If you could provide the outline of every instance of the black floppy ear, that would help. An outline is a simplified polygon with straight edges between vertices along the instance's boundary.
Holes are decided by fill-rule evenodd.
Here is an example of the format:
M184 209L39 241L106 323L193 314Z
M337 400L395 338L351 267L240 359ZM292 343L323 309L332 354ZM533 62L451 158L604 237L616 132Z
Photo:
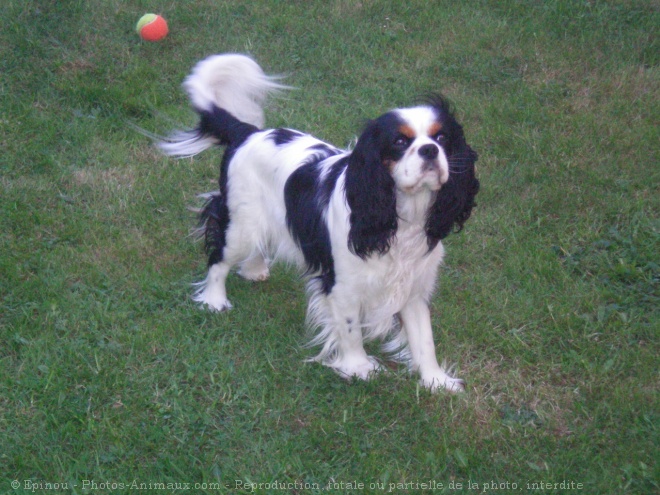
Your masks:
M475 166L478 156L465 141L459 126L459 135L456 140L451 154L448 158L449 166L449 179L442 187L438 193L435 201L429 210L425 227L429 249L433 249L439 241L448 235L454 230L458 232L462 229L465 222L469 219L473 207L476 206L475 197L479 190L479 182L475 175Z
M384 254L389 250L392 237L396 234L397 222L395 184L385 159L384 153L387 137L377 119L369 123L359 139L349 159L345 179L345 190L347 202L350 208L350 229L348 237L349 250L363 259L373 253Z

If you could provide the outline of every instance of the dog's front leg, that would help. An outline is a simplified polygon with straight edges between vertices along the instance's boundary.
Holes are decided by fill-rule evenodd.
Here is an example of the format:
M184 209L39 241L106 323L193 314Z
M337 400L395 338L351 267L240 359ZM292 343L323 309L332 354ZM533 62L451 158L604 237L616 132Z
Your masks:
M411 371L420 373L422 385L434 391L442 387L451 392L459 392L464 390L465 386L463 380L452 377L439 365L436 356L435 348L432 331L429 306L427 302L420 298L414 298L406 304L400 313L403 329L406 333L411 356Z
M335 358L330 365L337 373L346 378L356 377L365 380L372 378L373 374L381 369L381 366L375 358L367 354L364 348L362 326L359 315L359 308L352 308L350 304L338 302L331 297L330 304L332 316L332 330L335 349Z

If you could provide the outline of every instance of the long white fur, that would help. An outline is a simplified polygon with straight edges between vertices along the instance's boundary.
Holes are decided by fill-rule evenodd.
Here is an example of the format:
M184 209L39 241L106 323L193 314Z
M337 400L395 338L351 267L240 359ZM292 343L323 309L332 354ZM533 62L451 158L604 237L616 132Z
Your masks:
M291 88L277 82L278 77L266 75L261 68L253 59L241 54L224 54L207 57L195 65L191 73L184 81L183 86L196 110L210 111L213 106L224 109L240 120L260 128L264 127L264 117L263 106L267 95ZM159 143L159 147L167 154L180 157L188 157L196 155L217 144L213 137L200 137L193 131L178 133Z
M223 54L209 57L199 62L193 69L191 74L185 79L183 86L189 96L194 107L201 110L210 110L212 105L226 110L240 120L260 128L264 127L263 105L268 94L276 90L288 89L288 87L277 83L276 77L266 75L258 64L249 57L239 54Z
M362 342L374 339L386 339L385 349L408 363L410 370L420 374L422 385L431 389L463 390L462 381L449 375L436 359L429 310L429 301L434 289L437 269L445 254L441 242L429 253L424 229L425 215L434 193L426 186L433 181L447 180L448 165L443 154L440 176L409 183L413 194L400 190L397 198L399 221L397 235L388 253L363 260L350 252L347 243L350 215L344 192L344 174L340 176L330 199L325 218L331 238L336 282L328 296L318 288L319 282L312 278L309 284L308 323L319 331L310 343L322 347L314 359L330 367L343 376L367 379L382 368L378 361L366 353ZM200 284L195 300L213 310L221 311L231 308L224 282L232 267L238 265L240 274L255 281L267 278L269 259L279 258L304 266L303 256L287 228L283 191L286 180L303 162L310 146L322 142L307 134L283 146L275 145L268 131L254 133L235 153L228 169L230 223L227 230L223 261L210 267L206 280ZM196 109L209 109L211 104L223 108L242 120L261 127L263 123L262 103L268 93L282 88L250 59L239 55L220 55L199 62L184 84ZM167 154L181 156L198 153L214 144L211 138L195 142L193 134L179 137L161 146ZM393 172L396 180L405 181L418 172L414 161ZM428 118L427 111L421 108L401 110L401 116L411 122ZM327 160L323 165L327 171L338 157Z

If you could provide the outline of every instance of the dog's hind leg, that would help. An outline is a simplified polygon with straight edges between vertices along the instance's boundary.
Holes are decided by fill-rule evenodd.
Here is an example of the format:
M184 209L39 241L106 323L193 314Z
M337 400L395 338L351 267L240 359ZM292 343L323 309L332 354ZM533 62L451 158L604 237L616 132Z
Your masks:
M233 308L227 296L226 287L226 279L230 272L235 266L239 267L238 273L246 279L255 280L265 280L269 274L268 266L260 247L264 244L260 240L259 230L254 228L255 222L241 210L233 210L231 216L232 220L225 223L226 227L222 236L218 235L211 236L211 239L219 239L210 251L210 267L206 279L199 285L199 289L195 295L194 300L206 306L213 311L223 311Z
M226 279L231 269L232 265L223 261L210 266L206 279L198 284L200 289L193 295L193 300L207 307L211 310L221 312L232 308L232 306L227 297L226 288Z
M248 280L255 281L265 281L270 275L268 263L261 251L257 249L244 260L240 263L240 267L238 273L240 276Z
M207 277L201 282L196 284L197 290L193 296L193 300L213 311L224 311L233 307L227 298L225 281L235 261L226 257L228 232L231 225L228 208L226 202L226 196L219 192L215 192L202 196L208 201L200 213L201 225L197 234L205 239L205 248L209 256Z

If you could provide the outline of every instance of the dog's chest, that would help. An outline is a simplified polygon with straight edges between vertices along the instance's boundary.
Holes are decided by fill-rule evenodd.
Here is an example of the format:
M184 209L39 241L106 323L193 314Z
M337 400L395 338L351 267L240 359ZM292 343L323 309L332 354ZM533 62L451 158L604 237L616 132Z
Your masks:
M416 297L429 298L434 289L437 270L438 266L442 260L444 252L442 245L438 244L435 249L429 252L425 234L421 230L400 231L387 254L366 260L364 273L356 273L357 294L362 300L362 305L370 313L381 315L385 317L399 312L409 299Z

